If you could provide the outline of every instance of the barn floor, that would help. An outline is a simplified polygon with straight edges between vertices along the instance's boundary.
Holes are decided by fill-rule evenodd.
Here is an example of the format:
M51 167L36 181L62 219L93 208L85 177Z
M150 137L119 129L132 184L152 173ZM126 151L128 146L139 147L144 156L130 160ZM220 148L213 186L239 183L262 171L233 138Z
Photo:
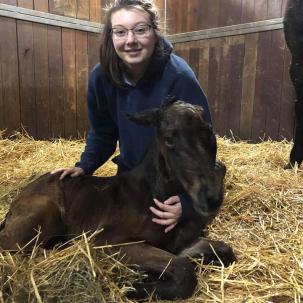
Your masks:
M268 302L298 303L303 301L303 169L283 170L288 157L291 145L287 142L276 143L268 141L258 144L251 144L219 138L218 157L227 167L225 203L220 213L209 228L209 237L226 241L233 247L239 260L228 268L201 266L197 260L197 271L199 282L195 294L191 299L175 302L228 302L232 303L249 302ZM129 285L124 281L135 279L136 274L130 271L111 257L96 255L95 250L89 247L89 240L83 237L71 247L64 251L42 252L38 249L30 256L16 254L0 253L0 302L131 302L124 297L124 293ZM83 142L59 140L54 142L36 141L18 134L13 141L0 138L0 221L4 216L10 203L22 187L36 176L57 167L71 166L78 158L83 148ZM109 175L115 173L115 166L109 162L96 174ZM61 299L53 299L61 292ZM96 283L96 276L103 278ZM58 280L63 281L58 287ZM63 288L69 290L62 293Z

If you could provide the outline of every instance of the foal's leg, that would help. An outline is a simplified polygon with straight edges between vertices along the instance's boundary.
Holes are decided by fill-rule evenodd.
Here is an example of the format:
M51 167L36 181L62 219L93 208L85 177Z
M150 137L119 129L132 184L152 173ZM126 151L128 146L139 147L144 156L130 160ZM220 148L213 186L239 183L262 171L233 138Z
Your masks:
M204 238L200 238L189 247L180 252L178 256L185 256L195 258L199 258L203 257L203 264L209 264L211 263L218 266L222 265L227 266L233 263L236 259L235 255L231 247L226 244L222 241L211 240Z
M13 202L12 206L3 223L0 232L0 248L6 250L18 250L19 247L24 247L25 250L31 250L35 244L42 244L45 246L51 245L51 241L57 237L64 234L65 230L58 207L50 201L48 197L44 195L33 195L33 196L20 199ZM30 241L37 236L38 232L40 233L37 240Z
M178 298L183 299L191 296L195 288L197 281L193 266L186 257L179 257L167 252L144 243L140 243L127 246L121 247L121 253L125 254L126 260L129 264L135 264L139 266L139 270L145 272L148 276L148 277L134 286L136 291L129 293L129 297L137 299L147 299L151 294L160 299L172 300Z

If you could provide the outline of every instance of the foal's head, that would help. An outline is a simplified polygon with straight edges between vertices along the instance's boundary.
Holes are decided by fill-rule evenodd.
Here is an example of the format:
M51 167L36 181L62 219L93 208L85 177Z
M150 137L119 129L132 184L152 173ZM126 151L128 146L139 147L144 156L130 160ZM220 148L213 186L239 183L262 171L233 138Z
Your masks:
M211 125L205 122L203 118L203 110L201 106L190 104L179 100L171 99L159 108L152 109L135 115L130 118L133 121L145 125L152 125L156 127L156 140L159 154L159 158L165 168L164 170L167 178L176 179L182 184L186 192L193 198L195 210L204 215L215 210L221 205L209 205L207 194L209 192L213 192L214 183L215 157L212 151L213 149L211 145L215 144L214 134Z

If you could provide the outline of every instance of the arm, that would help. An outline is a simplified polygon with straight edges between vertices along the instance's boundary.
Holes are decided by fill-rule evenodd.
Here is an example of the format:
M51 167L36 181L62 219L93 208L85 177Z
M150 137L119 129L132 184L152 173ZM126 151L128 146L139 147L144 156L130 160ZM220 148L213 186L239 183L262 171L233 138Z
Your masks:
M110 114L103 90L105 89L102 85L100 74L100 69L99 71L95 69L92 73L89 82L87 98L89 129L90 127L86 140L86 144L84 152L81 155L80 161L76 163L76 167L81 167L86 174L93 174L94 171L108 160L108 159L115 151L118 138L118 129Z

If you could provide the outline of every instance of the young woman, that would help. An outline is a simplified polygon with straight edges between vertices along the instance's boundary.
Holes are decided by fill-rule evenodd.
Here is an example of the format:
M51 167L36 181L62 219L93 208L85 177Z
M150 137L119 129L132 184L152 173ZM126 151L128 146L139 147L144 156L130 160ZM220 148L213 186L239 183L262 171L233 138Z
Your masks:
M149 108L157 107L164 101L167 96L174 96L181 100L200 105L204 108L204 119L211 124L211 119L207 100L192 70L184 60L172 53L172 45L164 38L159 29L159 17L152 0L115 0L108 9L102 36L100 55L100 63L95 66L91 73L88 88L88 116L90 129L86 141L86 147L75 167L58 169L53 172L62 171L61 179L68 175L75 177L85 174L93 174L95 170L105 163L114 152L119 140L120 155L113 160L118 166L118 174L134 167L140 162L148 146L154 131L151 127L145 127L136 125L125 118L125 113L140 112ZM154 222L165 227L164 231L168 232L181 220L187 220L190 216L192 209L190 198L185 193L178 196L173 196L165 201L159 201L154 197L155 206L150 209L155 215ZM216 158L216 141L213 137L213 154Z

